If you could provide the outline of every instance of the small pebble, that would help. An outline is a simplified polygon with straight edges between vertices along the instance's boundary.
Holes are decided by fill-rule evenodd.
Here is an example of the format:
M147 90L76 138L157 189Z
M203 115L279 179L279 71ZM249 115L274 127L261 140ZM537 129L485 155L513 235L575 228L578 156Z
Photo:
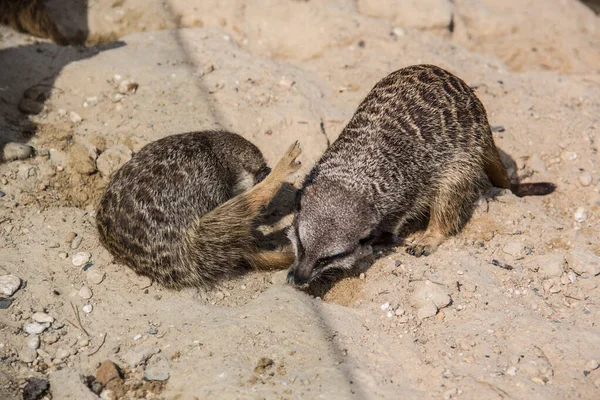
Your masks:
M589 371L592 371L597 369L600 367L600 363L596 360L589 360L586 364L585 369Z
M68 253L64 252L59 252L58 257L59 255L59 258L64 260L68 258Z
M32 315L32 319L36 322L41 323L47 323L51 324L54 322L54 318L48 314L46 313L41 312L37 312Z
M144 379L151 381L164 381L169 379L169 362L165 357L158 355L159 356L154 356L149 360L147 365L144 371Z
M430 301L423 306L419 309L417 313L417 317L422 320L436 315L438 310L434 303Z
M92 312L93 308L94 307L90 304L87 304L82 308L85 313L88 314Z
M0 191L0 198L5 196L5 192L1 190Z
M26 325L24 331L31 335L34 335L42 333L46 328L45 326L38 323L32 323L27 325Z
M8 298L0 298L0 309L8 309L12 303L12 300Z
M148 334L153 335L155 335L159 332L155 329L149 329L148 332Z
M385 303L381 305L381 309L384 311L388 309L390 307L390 303L388 302Z
M60 349L57 350L55 354L55 358L62 360L63 360L69 357L71 354L69 350L60 348Z
M89 339L85 338L83 338L78 341L78 346L81 347L85 347L89 345Z
M77 113L73 111L69 113L69 116L71 121L76 124L80 123L82 121L82 117Z
M400 316L404 315L405 312L406 311L400 308L399 308L395 310L395 314L396 316Z
M133 340L136 341L141 339L142 338L142 334L136 334L138 335L134 336Z
M72 240L71 245L71 249L77 249L80 245L82 241L82 236L78 235Z
M574 214L574 217L575 221L580 223L585 221L587 218L587 212L585 208L584 207L580 207L578 208L577 208Z
M387 315L388 318L390 318L394 316L394 312L391 310L389 311L388 311L386 315Z
M65 237L65 243L72 243L73 239L78 235L74 232L68 232Z
M21 284L21 279L16 276L8 274L8 275L0 276L0 294L3 294L7 296L11 296L20 288Z
M19 358L22 362L27 363L31 363L35 361L37 357L37 351L28 347L24 347L19 353Z
M119 83L118 88L118 92L121 94L134 94L137 90L139 86L136 82L130 79L128 80L124 80Z
M26 341L27 347L31 349L36 350L38 349L40 345L40 341L39 336L35 335L31 335L33 336L28 337Z
M60 338L60 336L58 332L52 331L54 332L50 332L44 335L43 339L45 343L49 344L53 344L57 342Z
M84 285L81 288L79 291L79 296L84 299L90 299L93 295L93 294L90 288Z
M506 374L512 376L516 376L517 369L513 365L506 370Z
M102 271L97 269L89 269L86 274L86 279L89 284L96 285L100 284L104 279L106 274Z
M579 176L579 181L581 185L585 187L589 186L592 182L593 179L591 173L586 171Z
M365 273L360 273L359 278L360 280L364 280L366 276L365 277Z
M73 265L76 266L82 266L86 264L91 258L91 254L88 252L78 252L73 256L72 261Z

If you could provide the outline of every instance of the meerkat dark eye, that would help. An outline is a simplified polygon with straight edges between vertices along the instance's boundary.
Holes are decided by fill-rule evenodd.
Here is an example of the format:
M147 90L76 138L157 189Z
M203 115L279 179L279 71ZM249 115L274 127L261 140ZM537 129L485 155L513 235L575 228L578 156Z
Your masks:
M351 249L351 250L346 251L336 254L318 259L315 265L316 268L322 268L326 266L328 264L336 260L341 259L351 254L355 251L355 249Z

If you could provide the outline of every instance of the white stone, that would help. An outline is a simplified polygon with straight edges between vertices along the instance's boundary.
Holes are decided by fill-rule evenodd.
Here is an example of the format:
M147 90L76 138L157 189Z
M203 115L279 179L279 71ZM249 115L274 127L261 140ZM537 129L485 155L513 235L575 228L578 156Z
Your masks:
M36 335L42 333L46 328L45 326L38 323L30 323L32 324L27 324L24 329L26 333L30 334L31 335Z
M38 349L40 345L40 341L39 336L35 335L32 335L26 339L26 343L27 347L31 349L36 350Z
M77 252L72 258L72 262L74 266L82 266L86 264L91 258L91 254L88 252Z
M121 356L122 360L132 369L136 367L141 364L143 364L152 356L160 352L160 349L156 348L148 347L135 347L127 352Z
M61 348L60 348L56 351L55 356L55 358L62 360L63 360L69 357L71 354L69 350Z
M28 347L24 347L19 353L19 358L22 362L27 363L31 363L35 361L37 357L37 351Z
M587 218L587 212L585 208L583 207L578 207L575 212L574 215L574 217L575 221L580 223L585 221Z
M385 303L381 305L381 309L384 311L388 309L390 307L390 303L388 302Z
M164 357L159 355L157 356L153 356L148 362L148 364L144 371L144 379L151 381L163 381L169 379L169 361Z
M600 366L600 362L599 364L598 360L592 359L587 362L585 368L586 370L591 371L598 369Z
M21 284L21 279L16 276L8 274L10 275L0 276L0 293L6 296L11 296L20 288Z
M434 304L432 301L428 301L427 303L420 308L419 309L417 313L417 316L420 320L435 316L437 313L438 309Z
M92 312L93 310L93 306L91 304L87 304L82 308L85 313L88 314Z
M593 179L591 173L587 171L584 171L579 177L579 181L582 186L586 187L590 185L591 185Z
M82 117L77 113L73 111L69 113L69 115L72 122L76 124L80 123L82 121Z
M447 290L442 286L434 283L428 280L424 282L417 282L415 285L415 289L412 294L411 301L415 306L420 308L429 305L430 302L436 307L436 311L448 306L451 302L451 297L447 294Z
M84 299L90 299L93 295L92 290L88 287L84 285L84 286L81 287L79 291L79 296Z
M54 322L54 318L48 314L46 313L41 312L37 312L32 315L33 322L34 321L40 323L47 323L51 324Z

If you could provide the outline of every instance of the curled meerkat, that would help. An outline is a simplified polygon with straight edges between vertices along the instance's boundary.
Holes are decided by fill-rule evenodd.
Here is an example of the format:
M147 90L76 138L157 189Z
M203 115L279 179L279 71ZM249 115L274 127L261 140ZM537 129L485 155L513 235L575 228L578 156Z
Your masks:
M301 153L298 141L292 145L271 172L259 149L241 136L229 132L205 131L170 136L148 144L113 175L98 205L96 220L101 242L118 261L128 266L137 273L148 277L168 288L180 289L186 287L210 288L221 278L238 274L247 269L279 269L288 267L293 261L294 253L262 250L258 247L253 234L253 225L259 216L262 207L267 205L287 178L301 167L296 159Z
M458 231L472 209L474 202L490 181L496 187L511 189L517 196L546 194L554 191L554 185L547 183L511 185L493 140L485 109L471 88L459 78L441 68L430 65L417 65L398 70L379 81L363 101L336 141L330 146L305 179L297 202L295 216L289 234L297 258L287 278L301 285L309 282L327 270L334 268L350 269L356 262L372 253L371 243L383 235L396 235L407 222L429 215L428 227L422 236L407 248L407 252L418 257L432 253L446 237Z
M45 0L0 0L0 23L8 26L20 32L24 32L38 37L50 39L56 43L65 46L70 44L70 40L65 37L49 14L47 9Z

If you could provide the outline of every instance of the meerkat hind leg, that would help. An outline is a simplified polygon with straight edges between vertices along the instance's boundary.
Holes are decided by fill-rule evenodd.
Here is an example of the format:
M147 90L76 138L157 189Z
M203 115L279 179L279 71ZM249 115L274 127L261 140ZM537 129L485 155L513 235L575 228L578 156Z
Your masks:
M430 205L430 218L427 228L424 233L413 242L406 250L406 252L417 257L427 256L436 251L439 245L449 236L458 231L478 195L477 184L471 179L472 175L464 172L460 173L450 173L445 178L440 180L441 184Z

